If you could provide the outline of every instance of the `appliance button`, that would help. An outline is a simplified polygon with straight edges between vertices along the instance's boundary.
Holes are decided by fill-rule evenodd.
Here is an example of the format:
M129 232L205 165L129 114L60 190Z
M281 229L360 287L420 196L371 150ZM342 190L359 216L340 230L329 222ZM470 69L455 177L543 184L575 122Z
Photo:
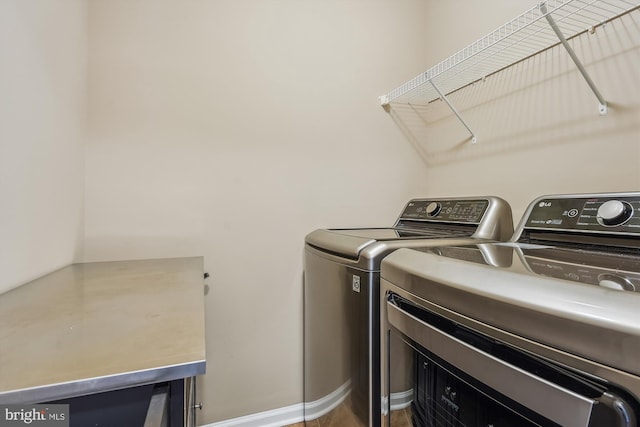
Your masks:
M629 203L616 200L610 200L600 205L597 211L597 220L601 225L608 226L616 226L622 224L632 217L633 213L633 208Z
M439 214L441 210L441 204L437 202L432 202L428 204L426 209L427 211L428 216L434 217L435 216Z
M637 289L632 282L626 277L608 273L604 273L598 276L598 284L603 287L618 290L630 291L634 291Z

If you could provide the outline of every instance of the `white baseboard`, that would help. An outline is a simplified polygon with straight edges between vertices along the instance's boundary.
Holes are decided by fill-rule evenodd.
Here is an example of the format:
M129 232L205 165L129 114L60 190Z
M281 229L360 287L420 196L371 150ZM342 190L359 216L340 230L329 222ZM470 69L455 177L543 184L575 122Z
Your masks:
M301 403L285 407L244 416L201 426L199 427L280 427L304 421L304 405Z
M329 412L345 400L350 391L350 380L337 389L325 396L313 402L296 404L285 407L253 414L200 426L201 427L280 427L301 422L305 420L314 420ZM391 410L398 410L409 406L413 398L413 389L407 390L408 391L391 393ZM383 398L383 408L386 408L385 402Z
M390 407L391 411L401 410L411 405L413 398L413 388L405 391L391 393L390 400ZM388 415L388 410L389 397L382 397L381 402L383 415Z
M404 409L410 405L413 399L413 388L406 391L391 393L391 402L390 406L392 411Z
M344 401L350 392L351 386L351 381L349 380L329 394L313 402L308 402L304 404L305 420L314 420L328 413Z
M347 382L329 394L313 402L295 404L290 406L262 412L200 426L201 427L280 427L304 421L306 411L306 420L313 420L329 412L345 400L350 391L350 381Z
M337 389L325 396L313 402L296 404L285 407L253 414L200 426L201 427L280 427L301 422L305 420L314 420L329 412L345 400L350 391L350 380ZM391 410L398 410L409 406L413 398L413 389L405 391L391 394ZM387 407L383 398L383 408Z

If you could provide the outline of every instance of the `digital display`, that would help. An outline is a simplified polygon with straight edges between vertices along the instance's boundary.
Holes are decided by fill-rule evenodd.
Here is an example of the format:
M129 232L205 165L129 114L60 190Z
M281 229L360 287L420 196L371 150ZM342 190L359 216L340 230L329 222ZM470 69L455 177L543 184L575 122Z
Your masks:
M478 222L481 218L487 203L481 203L470 201L472 202L456 202L451 209L447 208L450 220L469 221L474 222Z
M478 223L480 222L489 204L488 200L413 200L409 202L401 216L402 219L421 220L447 221L451 222Z

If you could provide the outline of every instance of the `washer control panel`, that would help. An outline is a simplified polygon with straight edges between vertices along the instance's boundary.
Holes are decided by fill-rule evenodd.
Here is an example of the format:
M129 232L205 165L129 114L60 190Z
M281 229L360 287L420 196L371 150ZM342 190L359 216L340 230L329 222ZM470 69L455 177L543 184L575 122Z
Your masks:
M489 200L450 200L446 199L440 200L432 200L416 199L409 202L402 213L399 219L412 220L438 221L449 222L476 223L480 222L489 204Z
M640 194L636 196L616 195L597 197L556 198L540 199L533 203L525 224L525 228L614 233L627 234L640 234Z

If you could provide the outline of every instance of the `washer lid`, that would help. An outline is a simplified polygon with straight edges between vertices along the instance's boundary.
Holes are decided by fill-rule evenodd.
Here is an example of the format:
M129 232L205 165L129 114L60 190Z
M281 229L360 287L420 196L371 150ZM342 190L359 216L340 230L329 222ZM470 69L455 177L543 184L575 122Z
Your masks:
M357 230L343 230L346 231L353 231L353 234L343 233L337 230L316 230L307 235L305 239L306 243L325 251L330 252L337 253L346 257L357 259L362 250L369 245L377 241L376 237L367 236L363 229ZM384 230L395 231L392 229L380 229ZM371 233L375 235L380 233Z
M306 236L305 243L327 252L336 253L349 258L357 259L364 248L376 242L391 241L399 241L421 239L450 239L458 237L467 237L473 234L474 229L455 229L451 227L441 227L434 226L428 229L418 231L412 230L405 230L397 228L371 228L349 229L322 229L314 231Z

